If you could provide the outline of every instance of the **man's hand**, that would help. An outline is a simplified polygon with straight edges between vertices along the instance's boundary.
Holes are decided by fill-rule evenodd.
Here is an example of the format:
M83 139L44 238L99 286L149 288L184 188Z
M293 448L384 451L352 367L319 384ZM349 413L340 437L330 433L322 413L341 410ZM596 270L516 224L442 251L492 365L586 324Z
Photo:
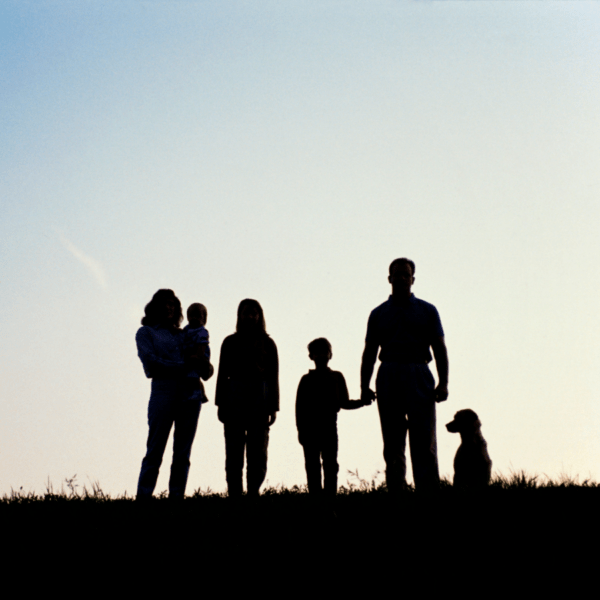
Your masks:
M448 356L446 347L444 337L438 337L431 344L435 359L439 383L435 390L434 395L436 402L440 402L445 401L448 397L448 370L449 372Z
M361 390L361 399L364 405L370 405L376 398L376 393L369 388Z
M436 388L434 392L435 401L439 403L444 401L447 400L449 394L447 384L443 385L439 384Z

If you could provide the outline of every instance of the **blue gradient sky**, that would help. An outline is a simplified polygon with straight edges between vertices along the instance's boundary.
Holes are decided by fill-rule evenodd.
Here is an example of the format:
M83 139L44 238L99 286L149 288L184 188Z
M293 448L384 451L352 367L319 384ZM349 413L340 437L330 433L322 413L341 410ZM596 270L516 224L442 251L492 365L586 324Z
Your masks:
M207 306L215 367L222 339L234 330L237 304L246 296L260 300L281 359L281 411L271 433L268 483L291 485L305 482L302 452L296 437L293 408L298 380L311 366L305 346L315 337L328 336L333 346L332 368L344 372L352 397L358 397L360 360L369 312L388 297L387 266L394 257L410 256L417 264L414 294L438 306L446 334L450 363L450 398L438 407L440 472L450 476L458 438L443 427L460 408L478 411L496 471L515 469L558 477L562 472L600 479L599 316L600 5L596 2L304 2L3 2L0 8L0 311L2 315L0 453L0 494L19 487L41 491L48 477L56 484L75 473L82 484L96 479L109 493L134 492L147 434L146 413L149 390L133 341L145 305L159 287L172 287L185 307L196 300ZM348 468L369 479L384 467L376 406L339 414L341 484ZM188 488L224 490L224 436L212 402L202 409ZM170 454L168 449L157 489L166 489ZM214 400L214 380L206 389Z

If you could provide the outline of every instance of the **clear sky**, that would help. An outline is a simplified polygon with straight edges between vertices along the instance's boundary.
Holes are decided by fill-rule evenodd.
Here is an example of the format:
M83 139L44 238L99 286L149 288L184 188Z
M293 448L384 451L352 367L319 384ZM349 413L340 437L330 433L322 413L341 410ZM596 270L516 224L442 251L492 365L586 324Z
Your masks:
M215 368L223 338L234 331L237 305L245 297L256 298L264 308L268 330L279 348L281 409L270 435L268 485L305 483L303 459L294 424L295 393L300 378L311 366L305 345L315 337L328 337L333 347L332 368L344 372L352 398L359 397L359 371L368 314L390 295L386 269L393 258L407 256L416 262L415 295L437 306L444 326L450 362L449 400L437 406L440 473L449 476L459 439L443 427L458 409L472 408L479 414L496 472L519 470L556 477L563 473L600 480L599 338L600 252L600 2L315 1L4 1L0 6L0 494L15 489L42 491L48 478L56 485L75 474L81 484L97 480L106 492L134 494L147 435L146 413L150 387L137 356L134 338L145 306L157 288L172 287L185 308L194 301L206 304ZM384 467L377 409L375 405L339 414L340 484L355 470L368 480ZM217 419L212 378L192 454L188 493L198 488L225 491L223 430ZM171 452L169 443L156 491L166 489Z

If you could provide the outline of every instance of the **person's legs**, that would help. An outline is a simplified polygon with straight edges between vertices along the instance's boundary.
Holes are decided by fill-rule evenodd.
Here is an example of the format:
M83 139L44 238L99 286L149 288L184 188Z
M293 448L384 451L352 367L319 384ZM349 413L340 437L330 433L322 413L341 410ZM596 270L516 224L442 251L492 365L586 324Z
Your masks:
M394 363L382 363L378 371L376 383L377 401L382 431L383 443L384 447L383 452L386 465L386 483L389 491L395 493L402 491L405 487L406 467L405 449L408 426L404 404L401 392L401 374L399 370L401 366Z
M137 496L139 500L152 498L164 452L175 415L173 394L152 393L148 408L148 417L149 431L147 443L147 451L142 463L138 484Z
M190 399L184 400L179 400L174 421L175 422L173 449L173 457L169 485L169 497L176 499L183 498L185 493L185 489L189 472L191 451L197 427L201 404L200 398Z
M337 493L337 482L339 467L337 459L338 449L338 443L337 426L334 422L334 427L330 427L328 431L323 431L321 444L324 476L324 488L325 494L329 497L334 497Z
M321 464L320 449L318 445L315 441L303 444L308 489L310 494L320 494L322 491L322 483Z
M234 497L241 496L243 491L243 480L244 452L246 445L246 431L244 426L241 422L237 421L229 421L224 424L224 428L226 459L225 465L226 477L228 488L228 493L230 497Z
M439 474L437 454L435 401L425 402L409 411L409 440L414 481L416 489L435 489L439 487Z
M251 420L247 427L247 442L246 446L247 460L247 493L250 495L258 495L261 486L266 476L267 468L267 455L269 435L268 415Z
M434 397L434 379L427 365L416 365L414 369L414 385L408 405L409 440L415 489L420 490L438 489L440 483L437 454L436 429L436 409Z

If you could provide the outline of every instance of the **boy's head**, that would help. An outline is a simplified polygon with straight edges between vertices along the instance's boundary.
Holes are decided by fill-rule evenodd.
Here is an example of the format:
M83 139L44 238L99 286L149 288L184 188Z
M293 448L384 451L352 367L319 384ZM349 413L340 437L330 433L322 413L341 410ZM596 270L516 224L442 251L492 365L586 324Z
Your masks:
M314 361L317 366L322 365L326 365L332 357L332 350L330 342L324 338L318 338L308 344L309 355L310 359Z
M207 311L206 307L202 304L198 303L193 303L188 307L187 312L187 318L189 323L198 326L205 326L207 319Z

